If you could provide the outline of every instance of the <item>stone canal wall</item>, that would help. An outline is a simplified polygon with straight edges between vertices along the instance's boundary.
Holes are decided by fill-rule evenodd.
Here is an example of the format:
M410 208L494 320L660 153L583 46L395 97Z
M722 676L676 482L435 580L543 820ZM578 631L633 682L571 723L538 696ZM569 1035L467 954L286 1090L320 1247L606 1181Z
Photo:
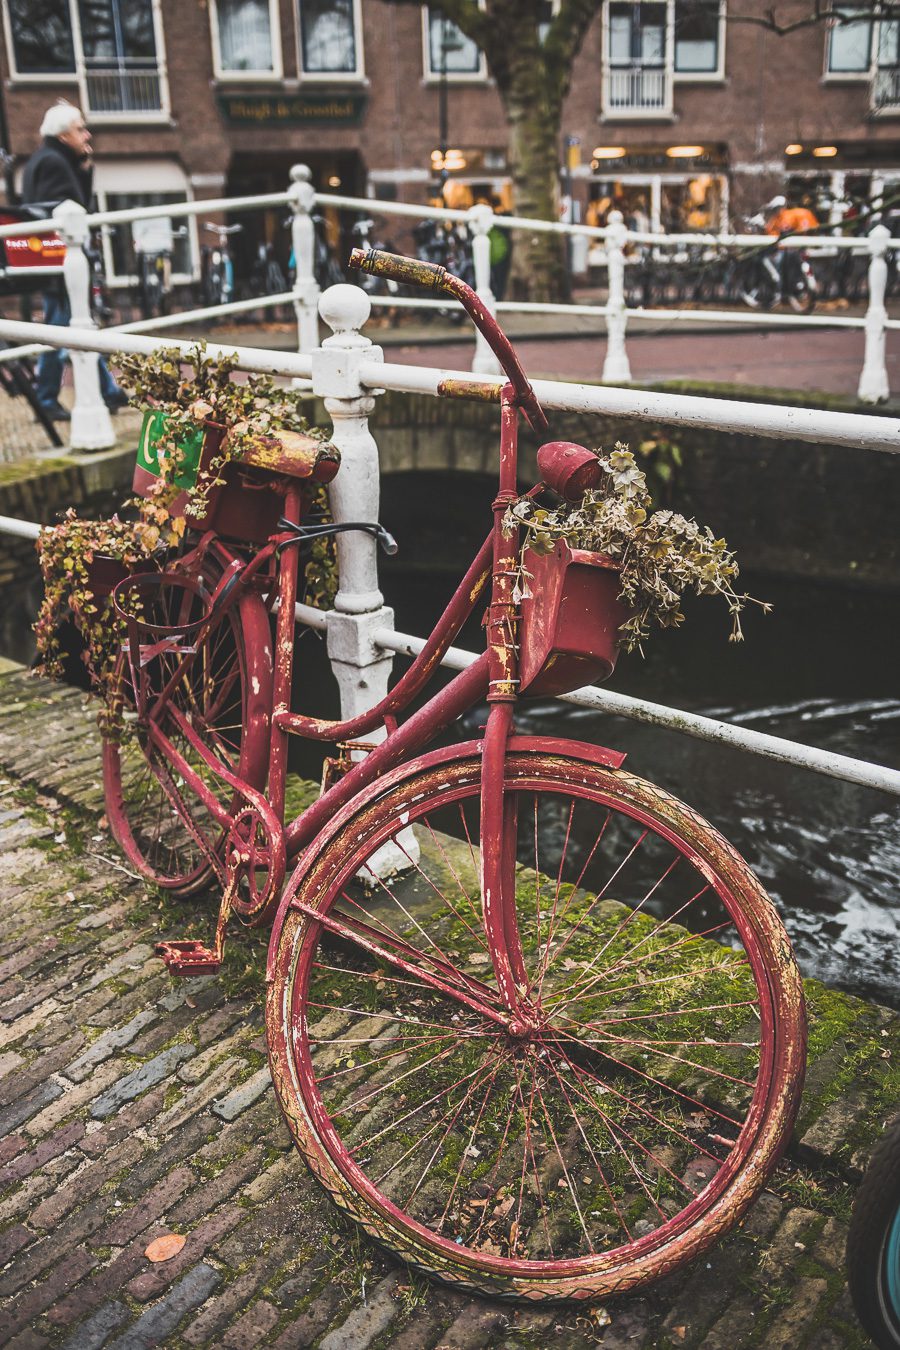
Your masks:
M900 1027L894 1014L808 982L811 1064L796 1138L768 1189L738 1230L696 1263L638 1296L578 1309L519 1308L458 1296L411 1275L347 1226L305 1173L276 1109L264 1053L262 997L266 935L239 928L232 936L221 975L179 982L168 976L152 952L158 935L208 935L209 901L168 902L126 869L105 827L95 710L83 695L34 677L7 663L0 677L0 886L0 1319L4 1343L18 1350L211 1346L335 1350L459 1350L602 1346L611 1350L861 1350L867 1343L853 1316L844 1275L844 1241L854 1186L897 1099ZM153 1238L172 1231L187 1239L175 1259L151 1265L144 1253Z

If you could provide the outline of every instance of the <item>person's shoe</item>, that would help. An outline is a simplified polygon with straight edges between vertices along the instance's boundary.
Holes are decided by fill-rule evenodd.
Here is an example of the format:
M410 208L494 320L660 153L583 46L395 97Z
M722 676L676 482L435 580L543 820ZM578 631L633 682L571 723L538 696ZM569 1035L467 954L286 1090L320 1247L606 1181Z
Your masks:
M67 409L57 401L51 404L42 404L42 409L49 418L54 421L71 421L71 415L68 409Z
M122 408L128 405L129 401L129 396L123 389L118 389L105 400L107 407L111 413L115 414Z

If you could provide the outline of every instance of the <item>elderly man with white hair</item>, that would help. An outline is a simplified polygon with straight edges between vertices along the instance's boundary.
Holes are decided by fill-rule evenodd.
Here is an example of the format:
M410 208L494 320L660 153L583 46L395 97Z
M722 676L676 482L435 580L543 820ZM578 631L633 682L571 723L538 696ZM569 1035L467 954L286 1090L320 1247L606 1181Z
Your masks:
M49 213L64 200L73 200L89 210L92 196L93 166L90 133L79 108L62 101L47 110L40 128L42 143L27 161L24 171L22 199L24 203L41 205ZM62 378L62 354L58 349L42 355L38 363L36 389L38 398L53 420L68 420L71 414L58 402ZM71 313L62 278L52 282L44 295L44 323L69 326ZM103 360L99 359L101 395L113 413L127 402L127 395L116 383Z

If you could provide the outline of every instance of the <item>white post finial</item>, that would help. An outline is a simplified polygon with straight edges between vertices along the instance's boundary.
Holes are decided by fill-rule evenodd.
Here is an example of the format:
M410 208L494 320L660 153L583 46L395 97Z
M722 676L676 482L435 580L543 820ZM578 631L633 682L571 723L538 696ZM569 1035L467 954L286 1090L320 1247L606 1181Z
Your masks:
M492 315L496 315L496 300L491 287L490 240L489 236L494 224L494 212L487 203L477 203L470 208L467 221L472 240L475 289L484 306ZM501 367L480 331L476 331L476 346L471 369L474 373L493 375L502 373Z
M608 275L607 330L608 343L602 376L604 382L614 383L629 382L632 377L625 342L627 319L624 285L624 250L627 242L628 232L621 212L614 210L609 213L606 247Z
M886 363L886 328L887 314L885 303L887 276L887 263L886 256L890 232L885 225L876 225L869 235L870 262L868 272L869 301L865 319L865 355L858 388L858 397L862 402L877 403L887 400L890 392Z
M311 170L306 164L295 164L290 171L289 201L292 213L292 241L295 269L293 290L298 329L298 352L312 352L318 345L317 307L321 291L314 275L315 227L312 217L315 200Z
M69 445L72 450L98 450L115 446L115 438L110 413L101 396L98 358L96 354L71 350L70 354L75 397L70 426ZM63 279L68 299L72 325L79 328L97 328L90 307L90 269L84 250L89 238L85 207L68 199L52 212L58 233L67 246L63 267Z

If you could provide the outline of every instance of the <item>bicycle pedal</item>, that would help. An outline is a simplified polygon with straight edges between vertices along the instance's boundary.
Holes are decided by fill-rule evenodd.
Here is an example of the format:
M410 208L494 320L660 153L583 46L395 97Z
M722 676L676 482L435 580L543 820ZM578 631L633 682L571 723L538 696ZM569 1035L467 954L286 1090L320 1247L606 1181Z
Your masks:
M155 951L162 959L168 971L175 975L189 976L218 973L222 963L222 955L208 948L199 940L187 940L164 941L156 944Z

